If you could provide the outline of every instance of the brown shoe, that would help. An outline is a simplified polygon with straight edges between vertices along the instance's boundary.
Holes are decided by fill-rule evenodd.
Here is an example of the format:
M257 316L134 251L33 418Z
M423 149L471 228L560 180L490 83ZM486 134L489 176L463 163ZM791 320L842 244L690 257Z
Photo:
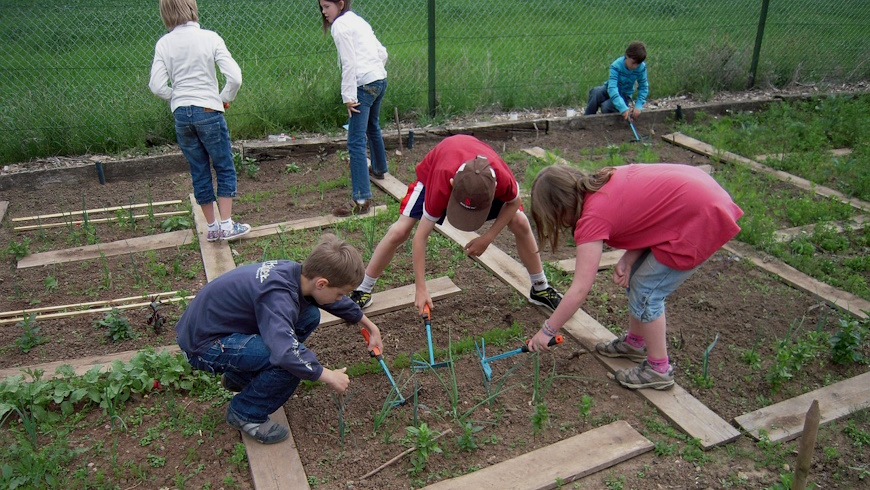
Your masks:
M332 212L333 215L339 217L362 214L367 213L371 205L371 200L367 200L362 203L358 203L354 199L335 208Z

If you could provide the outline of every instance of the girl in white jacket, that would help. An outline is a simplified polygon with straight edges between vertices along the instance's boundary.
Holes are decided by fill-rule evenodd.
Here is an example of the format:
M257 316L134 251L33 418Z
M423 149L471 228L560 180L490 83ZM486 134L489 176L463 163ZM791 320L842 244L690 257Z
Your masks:
M349 118L347 143L350 157L352 200L334 209L333 214L337 216L345 216L367 212L371 205L372 194L369 179L369 174L380 180L388 170L384 145L379 122L380 107L387 84L385 65L387 58L386 50L376 37L370 25L363 19L351 10L351 0L319 0L324 32L330 31L337 48L341 70L341 97L347 108ZM372 165L369 171L366 155L367 141Z

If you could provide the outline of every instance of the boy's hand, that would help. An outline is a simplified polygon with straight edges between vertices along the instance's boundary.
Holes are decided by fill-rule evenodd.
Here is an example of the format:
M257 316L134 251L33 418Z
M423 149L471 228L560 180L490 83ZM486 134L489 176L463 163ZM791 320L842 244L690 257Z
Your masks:
M475 238L471 240L465 245L464 250L466 255L478 257L484 253L490 244L491 242L482 236Z
M375 328L373 332L372 329L369 329L369 341L367 347L368 352L372 352L376 349L382 353L384 349L382 339L380 334L379 329Z
M347 367L336 370L331 370L324 367L319 380L325 383L338 393L344 393L349 385L349 377L345 372Z
M223 102L223 105L224 109L228 109L230 107L230 103L228 102Z

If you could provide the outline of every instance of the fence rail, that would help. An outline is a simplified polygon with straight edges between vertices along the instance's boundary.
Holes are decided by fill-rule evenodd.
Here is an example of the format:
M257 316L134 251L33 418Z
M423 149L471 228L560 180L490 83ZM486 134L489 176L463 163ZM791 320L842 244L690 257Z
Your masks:
M748 84L780 86L796 83L852 82L870 79L870 2L859 0L822 1L800 0L622 0L503 0L495 3L470 0L355 0L353 9L368 21L389 51L388 88L383 107L421 121L492 107L504 110L553 106L583 107L588 89L606 80L608 64L621 55L629 42L638 38L647 44L652 98L690 92L703 95L746 88ZM147 86L154 45L164 31L156 2L73 0L46 4L32 0L0 0L0 164L41 156L93 152L114 152L175 141L168 106L151 94ZM201 26L220 33L243 70L244 84L227 117L233 138L252 138L275 132L340 130L345 114L339 95L339 70L332 38L322 33L317 1L291 2L272 0L199 0Z

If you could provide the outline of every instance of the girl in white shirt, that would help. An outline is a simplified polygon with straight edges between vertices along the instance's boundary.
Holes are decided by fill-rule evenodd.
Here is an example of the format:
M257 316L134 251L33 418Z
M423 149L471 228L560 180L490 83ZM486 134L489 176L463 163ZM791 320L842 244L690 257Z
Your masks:
M352 200L335 208L332 213L337 216L345 216L367 212L371 205L372 194L369 179L369 174L380 180L388 170L383 140L379 123L380 108L387 83L385 65L387 58L386 50L376 37L370 25L351 10L351 0L318 0L323 18L323 30L332 34L338 53L341 70L341 97L348 110L348 149L350 156L352 191ZM371 156L372 168L368 169L366 147L367 141Z
M162 19L169 32L158 40L151 69L149 87L154 94L169 102L174 115L177 141L190 166L195 200L200 205L208 224L206 237L208 241L236 239L248 233L251 228L248 224L237 223L232 220L232 200L237 195L235 170L228 128L223 113L234 99L242 83L241 69L232 57L223 40L217 33L199 28L196 0L160 0L159 6ZM217 202L221 220L219 225L214 212L215 193L211 172L213 165L217 179ZM225 87L219 92L215 68L216 64L226 79Z

